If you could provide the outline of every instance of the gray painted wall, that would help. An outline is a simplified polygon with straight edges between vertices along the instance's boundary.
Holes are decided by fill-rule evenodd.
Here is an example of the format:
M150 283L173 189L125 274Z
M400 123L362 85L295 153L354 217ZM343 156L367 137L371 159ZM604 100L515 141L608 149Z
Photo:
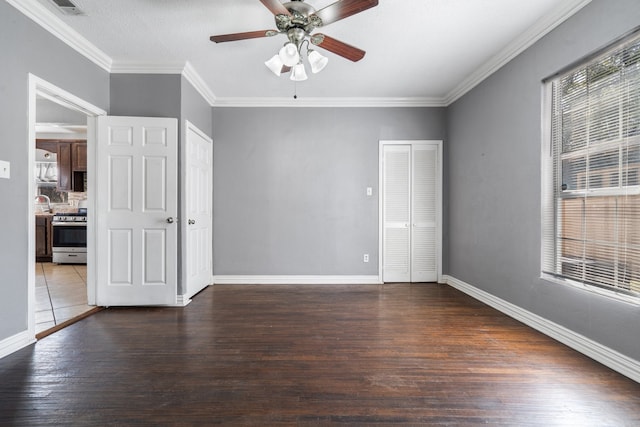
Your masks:
M447 110L448 158L449 233L448 271L450 275L577 332L640 361L640 310L636 307L571 287L540 280L541 198L541 126L542 80L584 56L628 32L640 23L640 10L637 0L596 0L451 106Z
M210 137L212 136L212 120L211 107L207 101L202 96L184 77L181 77L181 121L188 120L196 126L200 130L205 133Z
M210 135L212 126L211 107L206 101L185 78L177 74L112 74L110 78L110 114L116 116L166 117L179 119L179 128L181 128L184 120L188 120L195 124L202 131Z
M214 167L214 275L378 275L378 158L379 140L396 139L444 139L444 108L213 108ZM366 197L365 187L374 187L373 197ZM361 260L364 253L371 255L367 265Z
M109 102L109 78L108 73L77 53L37 25L5 2L0 2L0 100L0 127L2 134L0 141L0 160L11 162L11 180L0 179L0 242L0 287L2 291L0 302L0 341L27 329L28 312L27 307L28 244L27 240L28 226L28 206L33 201L28 200L28 150L29 146L27 117L28 105L28 73L32 73L107 111Z
M155 74L112 74L110 80L110 93L111 99L110 114L116 116L162 117L179 119L181 114L181 75Z

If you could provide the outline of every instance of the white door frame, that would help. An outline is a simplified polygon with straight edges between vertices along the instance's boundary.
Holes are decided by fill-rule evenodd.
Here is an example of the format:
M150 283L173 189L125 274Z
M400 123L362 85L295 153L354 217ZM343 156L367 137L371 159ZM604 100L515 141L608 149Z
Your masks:
M437 279L438 283L443 283L442 276L442 230L443 178L443 159L442 140L379 140L379 195L378 199L379 203L379 247L378 252L379 282L383 284L383 259L384 255L383 240L383 228L384 230L383 215L384 185L383 181L384 163L383 165L384 155L383 150L385 145L431 145L437 147L437 165L436 196L436 244L437 266Z
M37 96L41 96L66 108L87 115L87 151L88 171L95 171L95 117L108 114L104 110L90 103L51 83L30 73L28 77L29 86L28 95L28 175L28 221L27 225L28 253L28 274L27 278L28 294L28 332L29 336L35 336L35 207L33 201L36 194L36 186L34 178L36 130L36 102ZM87 185L88 197L87 201L89 224L87 231L88 264L87 269L87 296L89 305L95 305L95 231L93 227L95 223L95 178L93 173L87 172Z

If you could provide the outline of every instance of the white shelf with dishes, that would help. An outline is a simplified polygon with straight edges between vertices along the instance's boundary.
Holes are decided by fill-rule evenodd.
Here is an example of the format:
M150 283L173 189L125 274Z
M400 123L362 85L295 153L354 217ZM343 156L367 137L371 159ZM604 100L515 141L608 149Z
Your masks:
M37 185L50 185L55 186L57 182L57 175L58 175L56 162L36 162L35 173L35 177Z
M58 179L57 155L44 150L36 149L36 162L34 171L35 175L35 179L38 186L56 186Z

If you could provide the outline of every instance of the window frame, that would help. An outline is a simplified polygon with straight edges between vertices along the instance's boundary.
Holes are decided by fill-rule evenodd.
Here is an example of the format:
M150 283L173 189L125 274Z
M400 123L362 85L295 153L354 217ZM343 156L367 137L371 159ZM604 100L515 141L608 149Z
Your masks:
M590 197L605 196L614 197L631 194L640 194L640 185L622 185L591 189L587 186L583 189L565 189L559 190L554 187L557 183L555 174L562 176L562 160L579 157L584 154L586 159L594 154L594 148L588 145L566 155L561 153L554 157L554 143L553 139L554 111L558 106L553 104L561 97L554 96L554 85L558 84L562 79L583 68L587 68L613 52L622 49L627 43L640 43L640 27L594 53L574 63L543 81L541 114L542 118L541 171L541 257L540 264L541 278L547 281L575 287L600 295L636 305L640 305L640 294L635 291L626 291L605 285L599 286L572 279L562 275L562 256L557 252L563 249L559 243L557 229L562 226L561 210L555 205L563 200L582 197L585 201ZM612 152L615 148L621 153L626 140L628 149L628 138L622 135L618 138L599 143L595 150L600 153ZM587 173L592 170L588 163L585 167ZM622 156L617 169L622 170ZM640 134L630 138L640 140Z

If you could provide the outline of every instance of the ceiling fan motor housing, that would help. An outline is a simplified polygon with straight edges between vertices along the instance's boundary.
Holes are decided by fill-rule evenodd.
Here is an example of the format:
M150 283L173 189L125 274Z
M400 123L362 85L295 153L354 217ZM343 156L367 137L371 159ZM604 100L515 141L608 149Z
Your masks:
M297 28L302 29L307 35L316 28L321 27L323 24L321 19L315 15L316 9L301 0L295 0L282 4L292 15L286 15L280 14L275 16L276 27L282 32L289 34L288 32L293 28Z

